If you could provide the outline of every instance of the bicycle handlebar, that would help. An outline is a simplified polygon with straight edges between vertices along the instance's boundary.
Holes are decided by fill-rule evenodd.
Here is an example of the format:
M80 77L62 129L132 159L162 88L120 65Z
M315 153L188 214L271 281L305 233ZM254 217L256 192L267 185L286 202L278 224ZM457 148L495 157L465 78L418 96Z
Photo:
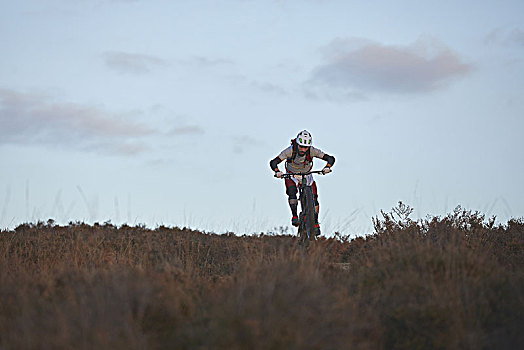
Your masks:
M289 178L293 176L306 176L306 175L318 173L318 174L327 175L321 170L314 170L316 171L312 171L301 173L287 173L283 174L282 178ZM274 177L277 177L275 174Z

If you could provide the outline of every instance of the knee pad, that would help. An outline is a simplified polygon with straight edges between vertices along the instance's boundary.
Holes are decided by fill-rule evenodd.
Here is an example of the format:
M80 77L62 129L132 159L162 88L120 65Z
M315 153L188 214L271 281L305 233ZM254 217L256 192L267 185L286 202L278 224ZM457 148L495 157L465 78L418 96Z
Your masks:
M288 201L290 205L298 205L298 199L294 198L296 199L289 198Z

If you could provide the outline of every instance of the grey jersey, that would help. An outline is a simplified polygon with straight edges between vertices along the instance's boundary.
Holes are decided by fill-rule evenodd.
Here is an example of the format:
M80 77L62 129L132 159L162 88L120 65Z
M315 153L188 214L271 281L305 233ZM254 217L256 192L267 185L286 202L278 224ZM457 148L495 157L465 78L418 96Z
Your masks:
M300 157L297 151L295 158L285 163L286 171L292 173L297 173L306 172L310 171L313 167L313 158L320 158L324 157L325 153L315 147L311 147L310 150L311 162L307 161L306 156ZM293 154L293 148L294 147L290 146L284 150L280 153L278 157L282 160L287 160L291 158Z

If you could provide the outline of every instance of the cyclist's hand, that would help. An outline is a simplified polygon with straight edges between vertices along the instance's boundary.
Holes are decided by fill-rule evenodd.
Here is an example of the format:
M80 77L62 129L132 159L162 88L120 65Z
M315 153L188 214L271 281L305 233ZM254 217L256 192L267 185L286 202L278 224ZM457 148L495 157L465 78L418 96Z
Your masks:
M274 176L278 178L283 178L284 174L280 171L276 171Z
M327 166L323 168L322 172L324 175L329 173L333 171L332 170L330 167Z

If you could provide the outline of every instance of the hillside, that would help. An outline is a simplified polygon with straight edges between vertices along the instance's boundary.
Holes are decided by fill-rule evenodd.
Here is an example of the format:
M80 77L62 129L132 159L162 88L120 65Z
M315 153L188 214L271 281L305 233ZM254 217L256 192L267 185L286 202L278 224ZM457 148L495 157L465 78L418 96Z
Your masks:
M59 227L51 222L21 225L14 230L0 232L0 349L38 348L77 349L337 349L509 349L524 348L524 219L517 219L498 225L479 214L458 208L447 216L415 221L409 219L409 208L400 206L376 219L374 235L350 240L343 237L319 240L306 253L292 236L255 236L215 235L182 228L160 227L154 230L138 227L75 223Z

